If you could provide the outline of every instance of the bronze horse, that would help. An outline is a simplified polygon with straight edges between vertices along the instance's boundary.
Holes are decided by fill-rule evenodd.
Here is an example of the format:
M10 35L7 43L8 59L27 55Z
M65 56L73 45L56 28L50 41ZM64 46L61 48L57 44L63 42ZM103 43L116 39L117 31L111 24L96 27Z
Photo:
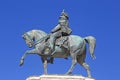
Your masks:
M50 53L51 53L50 47L49 49L48 44L49 42L49 46L53 44L50 44L51 38L49 39L48 40L46 45L45 39L47 35L48 34L43 31L39 30L32 30L30 31L29 31L23 34L23 38L28 46L28 47L32 48L33 47L35 48L31 50L27 50L23 56L22 57L20 61L20 66L23 65L25 57L29 54L39 54L37 55L41 56L42 60L44 64L44 74L47 74L47 68L48 58L66 58L70 56L71 56L72 60L72 63L67 73L65 74L71 74L73 70L75 65L77 64L75 63L79 63L82 66L87 70L88 77L91 77L90 69L89 65L85 62L86 54L86 43L90 44L89 45L89 51L92 58L95 59L94 51L96 44L96 40L93 36L89 36L84 38L81 37L76 35L72 35L68 36L69 48L69 50L64 48L65 47L60 47L56 45L55 48L55 52L52 56ZM51 35L50 37L52 37Z

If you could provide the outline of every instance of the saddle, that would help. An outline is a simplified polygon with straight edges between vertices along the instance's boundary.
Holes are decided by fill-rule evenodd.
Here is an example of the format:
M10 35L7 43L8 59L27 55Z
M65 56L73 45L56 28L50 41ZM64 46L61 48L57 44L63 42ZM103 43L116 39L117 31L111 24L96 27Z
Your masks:
M68 49L69 44L68 41L68 36L63 36L61 37L56 39L55 45L58 46L63 47Z
M64 36L57 38L55 42L55 45L58 46L63 47L67 49L69 49L68 46L69 46L68 37L69 36ZM48 39L50 39L50 35L47 35L44 39L47 44L46 45L46 46L50 46L49 45Z

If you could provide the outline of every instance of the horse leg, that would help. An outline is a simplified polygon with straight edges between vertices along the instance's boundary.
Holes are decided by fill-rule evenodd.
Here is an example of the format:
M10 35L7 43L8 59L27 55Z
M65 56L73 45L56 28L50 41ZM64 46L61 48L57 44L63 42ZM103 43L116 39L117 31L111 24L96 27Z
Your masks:
M24 60L28 54L33 54L38 53L38 49L32 49L34 50L29 50L25 52L20 61L20 66L22 66L24 62Z
M43 57L41 58L42 60L44 69L44 73L46 76L47 72L47 57Z
M81 55L77 56L77 62L87 70L88 77L91 77L90 68L88 64L86 63L85 62L85 58L86 54Z
M87 63L83 62L82 65L87 71L88 77L91 77L91 74L89 65Z
M75 64L76 66L77 60L76 59L76 55L71 55L72 59L72 64L70 68L66 74L68 75L72 74L72 70L73 71Z
M44 63L44 74L47 74L47 60L45 60Z

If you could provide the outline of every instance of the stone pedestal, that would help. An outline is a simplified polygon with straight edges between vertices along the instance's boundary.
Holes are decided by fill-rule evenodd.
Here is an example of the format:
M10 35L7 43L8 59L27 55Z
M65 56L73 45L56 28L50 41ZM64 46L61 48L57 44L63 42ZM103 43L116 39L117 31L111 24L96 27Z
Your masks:
M43 75L39 76L32 76L26 79L27 80L95 80L95 79L81 76L75 75Z

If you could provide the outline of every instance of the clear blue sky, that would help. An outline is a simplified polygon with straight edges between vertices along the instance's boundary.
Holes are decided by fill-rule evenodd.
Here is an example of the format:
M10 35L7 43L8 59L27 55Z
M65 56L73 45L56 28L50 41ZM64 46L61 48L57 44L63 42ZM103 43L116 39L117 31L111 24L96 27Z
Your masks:
M43 74L43 65L42 65L40 57L37 55L31 55L27 56L25 60L25 64L21 67L19 67L19 62L21 57L25 51L29 49L26 45L24 41L21 36L24 32L34 29L39 29L43 30L48 33L57 25L59 15L61 14L62 9L66 9L64 10L69 14L69 18L70 18L69 22L74 34L84 37L91 35L95 37L97 40L97 45L95 50L96 60L93 61L87 51L87 57L86 62L90 65L91 69L92 75L97 80L116 80L120 79L119 74L120 76L120 21L120 1L118 0L53 0L1 0L0 3L0 79L3 80L24 80L29 76L35 75L39 75ZM70 60L59 59L55 59L54 65L50 64L48 66L48 73L51 74L63 74L67 71L71 64L71 58L68 59ZM73 72L73 74L80 74L84 76L86 76L86 71L82 67L77 64Z

